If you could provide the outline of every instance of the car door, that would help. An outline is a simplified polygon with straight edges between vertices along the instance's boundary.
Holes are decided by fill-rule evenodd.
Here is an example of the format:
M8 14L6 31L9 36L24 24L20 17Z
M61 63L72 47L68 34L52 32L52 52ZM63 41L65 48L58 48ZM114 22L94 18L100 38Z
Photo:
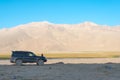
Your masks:
M29 52L28 55L28 62L36 62L36 56L31 52Z
M23 62L29 62L29 58L28 53L24 52L23 53Z

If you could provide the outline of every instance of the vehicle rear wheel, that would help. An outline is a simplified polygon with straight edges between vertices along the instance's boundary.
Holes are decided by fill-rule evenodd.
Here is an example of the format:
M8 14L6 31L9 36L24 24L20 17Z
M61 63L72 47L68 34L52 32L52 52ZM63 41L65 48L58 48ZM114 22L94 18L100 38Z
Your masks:
M38 60L37 63L37 65L44 65L44 61L42 60Z
M17 66L21 66L22 64L22 60L18 59L17 61L16 59L16 64Z

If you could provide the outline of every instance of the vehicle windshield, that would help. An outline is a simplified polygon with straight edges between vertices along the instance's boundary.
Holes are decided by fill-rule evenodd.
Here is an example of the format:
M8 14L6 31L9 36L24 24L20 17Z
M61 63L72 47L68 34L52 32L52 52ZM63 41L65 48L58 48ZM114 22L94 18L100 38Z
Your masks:
M29 52L29 56L37 56L31 52L30 54Z

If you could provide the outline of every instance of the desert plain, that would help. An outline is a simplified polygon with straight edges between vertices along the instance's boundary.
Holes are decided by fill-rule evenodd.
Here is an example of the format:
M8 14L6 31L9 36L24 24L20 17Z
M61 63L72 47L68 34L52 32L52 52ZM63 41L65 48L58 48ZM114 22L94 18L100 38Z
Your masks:
M14 64L12 64L8 61L10 60L0 60L0 80L120 80L120 58L67 58L63 58L61 59L48 59L48 63L47 61L43 66L36 66L36 64L23 64L23 66L17 66Z

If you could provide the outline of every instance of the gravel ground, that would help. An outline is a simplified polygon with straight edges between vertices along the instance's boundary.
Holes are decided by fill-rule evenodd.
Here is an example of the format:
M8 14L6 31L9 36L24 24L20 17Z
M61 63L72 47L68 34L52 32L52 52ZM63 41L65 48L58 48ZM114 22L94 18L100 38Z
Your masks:
M103 59L99 59L95 58L97 59L48 59L48 61L45 65L41 66L36 66L36 64L25 64L22 66L16 66L13 64L9 63L9 60L0 60L0 80L120 80L120 59L118 58L113 58L107 59L101 58Z

